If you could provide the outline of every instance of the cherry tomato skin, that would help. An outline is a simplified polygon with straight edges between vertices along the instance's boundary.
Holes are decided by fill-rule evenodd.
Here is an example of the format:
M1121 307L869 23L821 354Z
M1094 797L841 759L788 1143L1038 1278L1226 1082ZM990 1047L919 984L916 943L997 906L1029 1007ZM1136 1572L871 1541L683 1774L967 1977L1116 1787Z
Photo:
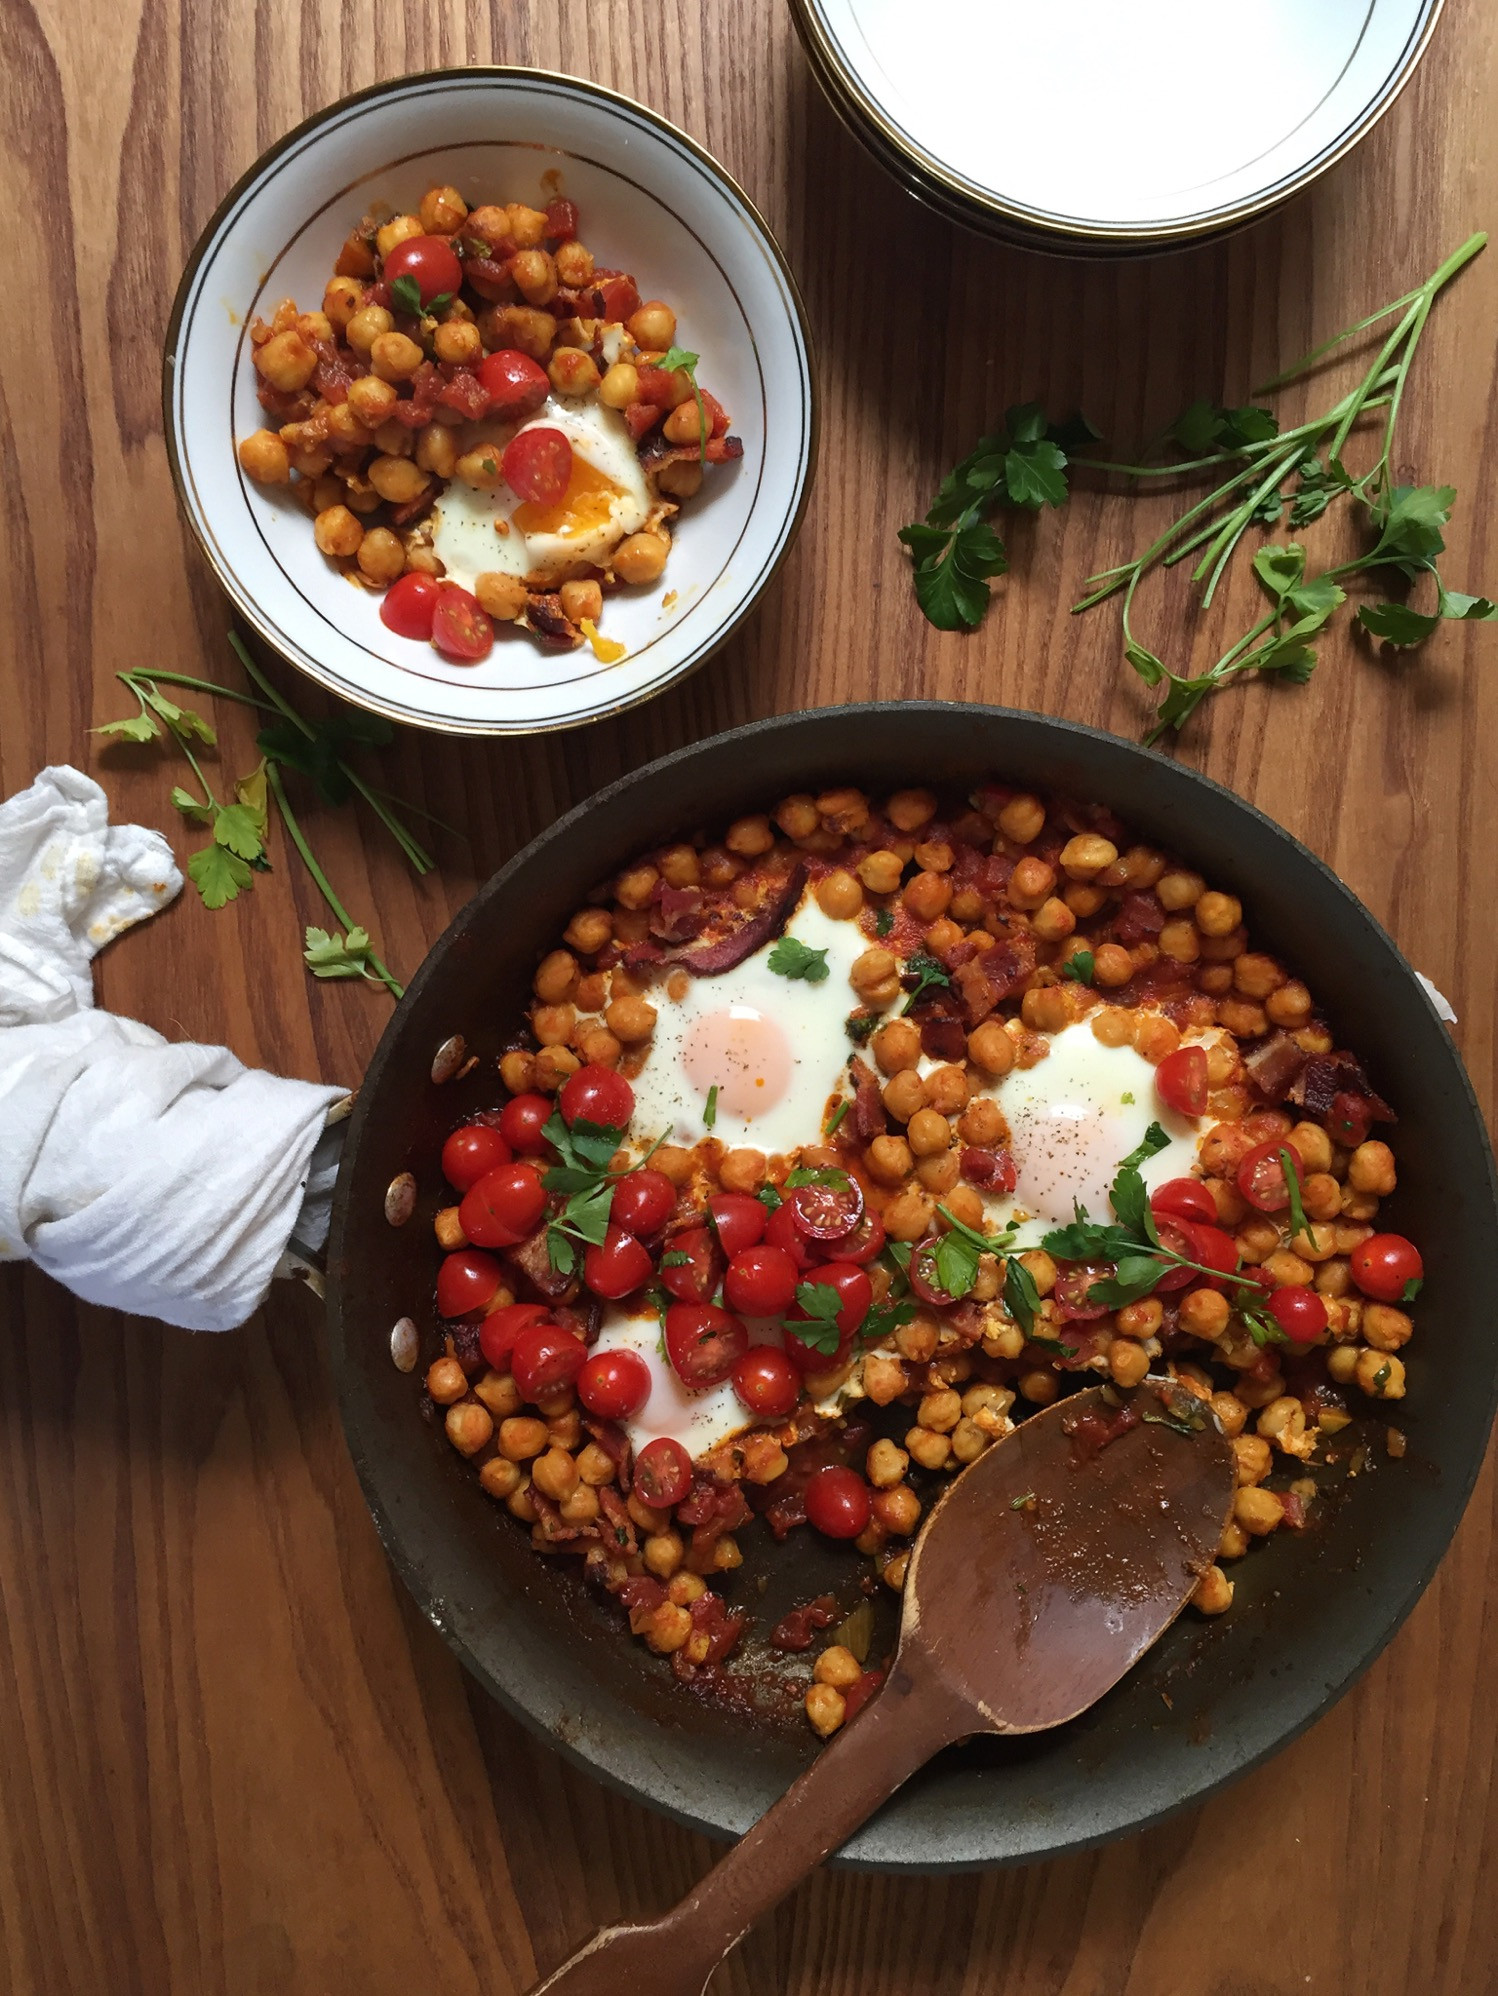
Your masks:
M1348 1092L1338 1092L1334 1097L1326 1121L1327 1131L1333 1142L1349 1149L1355 1149L1369 1137L1373 1119L1370 1106L1363 1096Z
M484 1124L472 1124L454 1131L444 1143L441 1159L444 1176L459 1192L466 1192L489 1171L512 1162L511 1151L500 1130Z
M474 596L454 583L444 582L441 586L434 613L431 636L432 643L442 655L459 663L476 663L488 655L493 643L493 624Z
M447 1255L439 1267L436 1290L438 1313L445 1318L457 1318L485 1308L500 1287L503 1279L502 1265L491 1255L481 1251L463 1250Z
M1197 1223L1175 1220L1162 1215L1157 1218L1157 1229L1162 1246L1191 1260L1197 1259L1186 1229ZM1181 1289L1197 1278L1192 1269L1170 1266L1155 1287L1155 1293L1166 1293Z
M1261 1212L1272 1213L1286 1210L1290 1203L1289 1187L1280 1153L1287 1150L1299 1180L1303 1177L1303 1162L1293 1146L1280 1139L1272 1139L1249 1152L1239 1165L1236 1176L1237 1189L1248 1203Z
M731 1377L735 1394L750 1412L764 1419L783 1419L793 1412L801 1397L802 1388L800 1371L784 1352L772 1345L758 1345L750 1348L735 1364Z
M909 1286L918 1298L932 1307L943 1308L951 1306L957 1299L941 1286L936 1276L936 1251L941 1237L934 1234L926 1237L913 1248L908 1268Z
M729 1308L748 1316L761 1317L778 1315L792 1307L801 1273L790 1254L767 1241L741 1250L729 1263L724 1278L724 1295Z
M676 1302L667 1309L664 1334L668 1358L686 1388L694 1391L719 1384L729 1377L739 1359L748 1351L748 1333L741 1321L713 1304Z
M816 1267L808 1279L812 1284L834 1288L841 1300L837 1321L841 1340L846 1341L855 1335L868 1314L873 1298L870 1278L862 1267L851 1263L830 1262Z
M501 1113L499 1128L501 1134L514 1153L529 1156L545 1156L551 1147L543 1134L544 1127L554 1112L554 1105L550 1099L538 1093L526 1093L512 1098Z
M823 1250L830 1258L842 1262L865 1264L875 1259L885 1244L886 1232L880 1216L871 1209L866 1209L856 1226L849 1233L822 1244Z
M1106 1279L1111 1271L1108 1267L1091 1264L1075 1264L1064 1269L1056 1278L1053 1294L1060 1316L1068 1322L1089 1322L1106 1315L1109 1306L1094 1301L1090 1293L1092 1286Z
M1327 1329L1328 1315L1323 1298L1309 1287L1300 1285L1280 1287L1269 1296L1267 1308L1279 1327L1294 1344L1311 1345Z
M523 1330L516 1338L511 1354L511 1372L517 1386L528 1401L535 1401L574 1383L587 1360L587 1350L582 1341L558 1325L542 1323Z
M1413 1299L1406 1293L1410 1284L1423 1282L1423 1261L1418 1249L1405 1237L1386 1232L1374 1235L1354 1249L1350 1259L1352 1277L1363 1294L1374 1300L1394 1303Z
M1226 1275L1237 1272L1239 1258L1237 1245L1233 1238L1218 1226L1183 1220L1177 1224L1186 1242L1183 1252L1192 1260L1204 1267ZM1221 1289L1222 1285L1212 1276L1201 1278L1205 1286Z
M487 1173L466 1193L459 1207L459 1222L468 1240L482 1247L506 1247L516 1245L531 1233L544 1213L546 1198L539 1175L532 1165L515 1162Z
M844 1540L854 1539L867 1528L871 1512L871 1501L867 1484L851 1468L830 1464L814 1472L805 1488L805 1505L808 1521L826 1537Z
M1165 1182L1150 1193L1150 1205L1156 1215L1196 1221L1211 1225L1218 1224L1217 1207L1210 1191L1201 1181L1188 1178L1177 1178Z
M709 1203L712 1224L724 1253L731 1258L742 1250L758 1244L763 1238L769 1216L764 1206L756 1199L747 1195L728 1193L715 1196Z
M599 1126L626 1130L634 1114L634 1093L628 1081L612 1069L590 1064L580 1068L567 1079L558 1098L563 1119L569 1126L580 1120Z
M794 1209L786 1202L770 1215L765 1231L764 1241L783 1250L795 1261L797 1268L803 1270L812 1266L813 1256L812 1247L798 1226Z
M638 1237L651 1236L658 1232L675 1209L676 1189L663 1173L644 1167L629 1173L616 1182L610 1214L612 1222Z
M380 620L397 635L416 640L431 640L433 633L433 621L444 584L437 578L414 569L399 577L386 591L380 606Z
M550 383L544 370L531 357L516 350L498 350L484 357L476 371L481 385L490 398L490 413L521 419L533 413L543 405L550 391Z
M653 1508L669 1508L683 1501L690 1491L692 1480L692 1464L686 1448L673 1439L664 1437L651 1442L639 1453L634 1466L633 1487L643 1503Z
M659 1271L661 1283L670 1295L685 1303L707 1303L717 1288L723 1269L722 1256L712 1235L706 1228L698 1227L686 1230L669 1238ZM685 1261L677 1261L676 1256L685 1256Z
M797 1227L808 1240L817 1243L828 1243L839 1239L857 1226L864 1209L863 1192L856 1179L848 1177L842 1185L811 1184L798 1187L789 1194L786 1203L794 1215Z
M648 1366L638 1353L627 1349L618 1348L594 1353L586 1359L577 1379L577 1394L582 1406L601 1419L623 1421L631 1419L641 1411L649 1399L652 1381Z
M589 1246L584 1255L583 1280L595 1294L610 1300L617 1300L640 1288L653 1274L653 1265L649 1252L634 1235L611 1223L602 1244Z
M410 278L417 287L423 307L429 307L436 298L445 294L455 297L461 288L463 277L460 261L448 242L440 237L421 235L404 240L384 258L381 275L387 285L392 286L401 278Z
M1158 1065L1155 1072L1156 1091L1165 1105L1188 1117L1199 1118L1205 1113L1208 1093L1208 1072L1206 1051L1199 1046L1184 1046L1165 1057Z
M515 1342L522 1332L550 1321L545 1306L533 1303L507 1305L491 1312L485 1317L479 1328L480 1346L487 1363L497 1371L508 1370Z
M573 454L571 442L564 432L551 426L539 426L522 430L506 446L501 463L502 476L521 502L548 508L559 504L565 495L571 478Z

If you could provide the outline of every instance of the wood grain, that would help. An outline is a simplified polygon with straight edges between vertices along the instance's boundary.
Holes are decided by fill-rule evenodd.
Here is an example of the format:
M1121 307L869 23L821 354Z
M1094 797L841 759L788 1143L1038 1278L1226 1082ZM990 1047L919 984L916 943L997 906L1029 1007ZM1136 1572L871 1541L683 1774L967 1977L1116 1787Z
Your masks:
M824 447L802 539L747 630L696 678L623 720L531 744L473 745L406 734L388 756L389 782L465 828L418 885L374 825L347 812L308 812L327 869L407 973L478 881L562 808L655 753L757 714L875 696L984 697L1136 733L1141 715L1108 616L1068 618L1081 576L1127 552L1145 520L1125 503L1090 495L1012 537L1015 572L977 637L941 637L919 622L891 537L988 417L1014 398L1080 403L1114 437L1142 436L1200 390L1239 396L1283 359L1409 285L1484 221L1498 169L1498 14L1482 0L1450 0L1427 62L1397 107L1355 156L1289 210L1228 243L1149 264L1074 267L994 247L928 217L873 167L819 99L776 0L473 0L447 7L303 0L0 0L0 485L0 788L68 759L102 776L118 813L174 831L156 758L90 742L87 727L123 710L112 673L140 664L222 675L227 609L177 523L159 421L158 350L177 271L220 194L261 148L310 110L382 74L489 58L570 69L640 96L705 141L761 202L803 281L820 356ZM244 1335L197 1338L80 1307L30 1271L4 1270L0 1296L0 1985L23 1996L517 1991L596 1923L659 1909L708 1865L709 1847L563 1768L473 1689L388 1573L344 1452L311 1299L281 1294ZM1490 1464L1447 1563L1404 1631L1354 1694L1279 1759L1201 1809L1110 1849L1023 1871L926 1882L823 1875L797 1895L714 1981L725 1996L1388 1996L1482 1990L1498 1981L1498 1639L1487 1603L1498 1509ZM1383 664L1343 633L1307 689L1252 688L1216 701L1180 751L1284 822L1337 868L1458 1007L1463 1049L1485 1108L1495 1106L1495 638L1461 626L1441 632L1420 663ZM311 984L297 962L299 923L322 918L309 881L287 865L218 915L188 897L101 962L103 1003L286 1071L356 1080L387 1015L380 993ZM1460 488L1449 573L1470 588L1498 582L1493 480L1498 259L1489 253L1437 309L1406 410L1402 472ZM1252 590L1238 586L1195 642L1245 627ZM1178 602L1153 598L1149 628L1184 645ZM225 714L225 767L249 765L249 731ZM1219 89L1273 87L1246 68Z

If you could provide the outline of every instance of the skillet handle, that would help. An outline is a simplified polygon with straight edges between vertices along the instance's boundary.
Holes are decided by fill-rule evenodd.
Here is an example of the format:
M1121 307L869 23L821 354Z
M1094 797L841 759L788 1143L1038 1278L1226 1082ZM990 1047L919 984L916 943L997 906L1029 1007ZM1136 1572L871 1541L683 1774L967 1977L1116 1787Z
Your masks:
M701 1996L716 1967L748 1930L858 1828L900 1785L940 1748L990 1723L918 1662L913 1671L898 1661L883 1689L684 1900L652 1923L603 1929L531 1992L531 1996Z

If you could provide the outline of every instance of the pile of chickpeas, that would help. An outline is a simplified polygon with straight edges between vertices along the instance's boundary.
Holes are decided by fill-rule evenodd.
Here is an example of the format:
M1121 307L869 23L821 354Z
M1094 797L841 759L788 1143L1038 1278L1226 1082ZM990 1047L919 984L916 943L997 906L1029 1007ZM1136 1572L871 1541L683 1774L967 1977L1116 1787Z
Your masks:
M855 1543L898 1591L925 1504L911 1472L955 1472L1013 1429L1015 1412L1052 1403L1071 1379L1134 1387L1151 1371L1168 1373L1211 1407L1237 1454L1238 1491L1218 1557L1193 1597L1201 1612L1220 1614L1234 1597L1229 1566L1284 1525L1299 1526L1316 1491L1308 1465L1351 1421L1347 1388L1381 1404L1402 1397L1409 1311L1357 1293L1348 1258L1373 1233L1381 1202L1396 1189L1395 1157L1381 1140L1340 1148L1320 1123L1262 1099L1239 1047L1282 1029L1306 1055L1331 1053L1334 1042L1305 985L1271 955L1250 948L1240 903L1152 846L1129 843L1105 814L997 785L944 813L934 792L907 788L876 804L855 788L787 797L771 812L738 818L718 837L676 842L630 864L574 916L535 974L530 1046L503 1055L501 1077L510 1092L554 1092L585 1062L637 1073L648 1056L660 991L685 986L681 968L627 969L626 953L651 939L650 916L662 886L699 888L724 926L770 900L799 862L825 914L861 925L868 942L850 970L849 1013L893 1001L911 954L974 959L1023 937L1035 960L1020 989L966 1034L965 1054L922 1072L918 1021L889 1017L855 1056L870 1063L890 1128L862 1141L850 1113L835 1131L787 1157L716 1142L657 1149L651 1161L678 1189L680 1214L700 1215L717 1190L754 1193L799 1166L835 1166L854 1174L892 1241L916 1243L956 1220L982 1230L985 1199L961 1174L964 1151L1001 1148L1009 1135L999 1103L976 1090L1046 1057L1050 1036L1082 1020L1105 1046L1130 1045L1156 1065L1191 1032L1214 1028L1197 1169L1245 1268L1261 1269L1273 1284L1309 1284L1326 1305L1328 1329L1315 1346L1259 1346L1223 1292L1205 1285L1143 1298L1090 1323L1068 1323L1056 1305L1057 1263L1041 1248L1019 1255L1041 1299L1037 1334L1053 1339L1086 1331L1085 1355L1071 1364L1032 1342L1003 1306L1004 1260L984 1254L972 1292L956 1310L922 1307L882 1346L806 1380L807 1402L790 1422L719 1445L705 1460L718 1477L774 1483L797 1441L827 1425L806 1409L849 1385L876 1409L900 1408L906 1429L871 1442L861 1468L873 1495L869 1525ZM575 1447L575 1414L562 1404L538 1412L480 1476L522 1516L526 1476L568 1482L554 1455ZM1270 1140L1290 1140L1301 1157L1305 1229L1247 1205L1234 1180L1245 1154ZM846 1693L864 1666L836 1644L817 1659L805 1709L824 1737L845 1721ZM645 1569L671 1579L683 1543L666 1519L650 1518ZM1157 932L1125 945L1109 932L1126 896L1159 914ZM466 1388L512 1426L521 1416L503 1381ZM963 847L1013 863L1006 885L996 890ZM1065 977L1062 968L1082 949L1092 952L1092 984ZM580 1487L607 1467L586 1448L576 1459ZM888 1295L894 1273L880 1260L869 1267L877 1301Z

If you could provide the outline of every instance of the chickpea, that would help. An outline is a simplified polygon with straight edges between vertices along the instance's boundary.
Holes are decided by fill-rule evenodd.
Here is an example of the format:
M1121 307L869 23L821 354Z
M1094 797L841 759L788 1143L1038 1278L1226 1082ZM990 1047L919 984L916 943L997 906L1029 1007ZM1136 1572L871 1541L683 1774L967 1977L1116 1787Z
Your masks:
M856 1683L862 1675L862 1667L849 1649L842 1645L832 1645L822 1652L813 1667L813 1678L816 1683L844 1690Z
M1073 1004L1070 987L1054 984L1036 986L1025 992L1021 1005L1021 1018L1033 1031L1050 1034L1059 1032L1072 1022Z
M1403 1397L1405 1392L1405 1369L1402 1361L1391 1353L1376 1349L1365 1349L1358 1354L1354 1376L1360 1389L1370 1397L1378 1399L1393 1399Z
M425 356L419 344L403 333L392 331L378 334L370 350L370 361L376 375L388 382L396 382L406 380L413 376L423 363Z
M899 888L904 864L899 855L886 849L881 849L865 855L858 861L856 869L860 881L869 892L882 895L892 894Z
M1233 1514L1236 1521L1252 1537L1268 1536L1282 1524L1284 1515L1283 1502L1277 1494L1258 1487L1246 1487L1238 1490L1234 1500Z
M240 441L237 453L240 465L255 482L264 485L284 485L290 482L291 461L287 446L276 433L267 429L259 429Z
M437 1405L450 1405L462 1399L467 1391L467 1379L462 1367L454 1357L442 1357L433 1363L426 1376L427 1392Z
M1413 1327L1410 1315L1398 1308L1381 1302L1369 1301L1364 1304L1361 1323L1362 1336L1375 1350L1386 1353L1400 1349L1411 1338Z
M434 355L440 362L457 366L471 366L479 361L483 353L482 340L478 327L474 322L465 320L449 320L438 325L433 336Z
M393 331L394 317L385 307L367 306L354 313L345 327L345 336L349 345L355 352L367 357L371 354L375 340Z
M1097 834L1078 834L1067 842L1060 855L1060 863L1064 872L1073 880L1089 880L1113 865L1118 859L1118 850L1112 842Z
M1310 1284L1314 1274L1313 1266L1286 1248L1281 1248L1265 1257L1261 1264L1264 1273L1270 1277L1277 1286L1301 1286Z
M506 1089L513 1094L532 1092L535 1086L535 1057L526 1050L510 1050L501 1057L500 1068L501 1078Z
M1371 1139L1354 1148L1348 1163L1347 1180L1356 1192L1386 1197L1395 1190L1397 1180L1393 1154L1387 1144Z
M1292 979L1270 994L1266 1002L1266 1014L1275 1024L1288 1029L1304 1026L1311 1011L1310 993L1303 983Z
M1019 861L1010 880L1007 891L1008 899L1013 906L1020 909L1037 909L1051 894L1056 884L1056 875L1053 868L1037 857L1027 856Z
M1215 1615L1225 1612L1232 1602L1235 1590L1234 1583L1227 1579L1219 1565L1214 1564L1203 1575L1191 1597L1192 1604L1201 1612L1208 1615Z
M844 1723L846 1715L846 1703L841 1693L829 1684L814 1682L805 1693L805 1707L808 1719L819 1736L825 1739L837 1731Z
M1156 884L1155 892L1163 907L1169 912L1179 913L1194 908L1205 890L1205 883L1199 875L1181 870L1171 870L1162 874Z
M1108 1347L1107 1356L1110 1375L1116 1384L1127 1389L1138 1385L1148 1373L1150 1361L1141 1344L1130 1339L1120 1338L1112 1341Z
M668 1528L649 1533L640 1548L646 1569L658 1579L669 1580L681 1569L685 1555L685 1546L680 1534L673 1529Z
M544 241L546 233L546 218L544 212L522 203L511 203L507 210L508 225L507 234L520 250L534 249Z
M577 1021L576 1008L570 1003L539 1004L532 1010L532 1028L543 1050L561 1048L571 1040Z
M1145 1339L1158 1334L1163 1320L1163 1307L1157 1297L1147 1297L1119 1308L1115 1318L1116 1328L1130 1338Z
M919 922L930 923L943 915L952 898L952 885L942 873L923 871L916 874L904 887L902 897L903 905Z
M366 533L357 553L358 567L371 582L381 586L389 584L401 575L405 567L405 551L397 535L388 529L377 527Z
M1176 961L1187 963L1196 961L1200 955L1201 937L1194 923L1188 920L1166 922L1159 935L1158 946L1162 954Z
M674 343L677 324L675 312L662 301L653 300L642 303L626 322L626 329L637 346L648 351L665 353Z
M444 1422L447 1436L453 1447L463 1456L472 1456L487 1444L494 1431L494 1423L488 1411L481 1404L465 1400L449 1407Z
M641 997L624 996L611 1001L604 1015L608 1029L622 1044L634 1044L649 1039L653 1033L657 1019L657 1009Z
M911 1117L907 1129L907 1142L911 1153L918 1158L929 1157L945 1150L950 1146L952 1133L946 1118L933 1108L921 1108Z
M375 236L376 247L381 259L387 258L399 244L425 232L422 221L418 215L407 213L393 218L378 229Z
M670 543L664 536L650 532L639 532L626 537L614 551L611 564L614 575L626 585L640 585L655 582L663 572L670 550Z
M468 216L468 206L456 188L448 185L430 187L423 196L419 205L419 218L423 232L434 235L452 235Z
M925 1086L918 1072L912 1067L898 1072L885 1083L881 1093L886 1110L898 1121L906 1123L925 1105Z
M1072 934L1076 926L1076 917L1065 902L1053 896L1044 901L1032 917L1032 930L1045 942L1061 942Z
M921 1239L930 1229L933 1216L933 1200L924 1192L909 1187L889 1202L884 1211L883 1217L887 1232L891 1238L901 1241L913 1241Z
M481 314L478 321L481 336L488 350L512 348L543 364L549 357L556 338L557 321L553 313L528 305L497 307Z
M1286 974L1273 958L1258 952L1244 952L1235 959L1233 966L1233 986L1247 998L1261 1002L1286 982Z
M643 1632L646 1644L655 1654L668 1655L682 1649L692 1633L692 1620L688 1610L667 1600L663 1602L653 1611Z
M1180 1305L1180 1320L1182 1327L1199 1337L1210 1340L1220 1337L1228 1326L1230 1310L1226 1297L1219 1292L1206 1288L1193 1288L1187 1292Z
M527 1461L542 1454L549 1447L550 1439L544 1421L530 1416L514 1416L501 1421L498 1431L498 1445L501 1454L513 1461L520 1462Z
M948 1388L925 1394L917 1407L917 1420L921 1428L943 1433L951 1432L962 1415L961 1398L955 1391Z
M413 500L426 489L428 477L409 457L378 456L370 463L367 475L371 483L382 499L398 506Z
M1017 845L1028 844L1037 837L1044 828L1045 810L1041 800L1031 794L1022 794L1010 800L1000 811L997 822L1004 836Z
M323 301L323 311L336 331L345 332L352 317L362 307L363 287L353 276L339 275L332 278L325 290Z
M877 1489L887 1489L902 1482L909 1464L909 1455L888 1438L880 1438L871 1445L866 1455L866 1472L869 1482Z
M652 1160L653 1168L659 1170L675 1185L679 1187L689 1183L693 1175L694 1167L693 1152L678 1146L666 1145L657 1150Z
M558 1503L565 1501L579 1486L579 1470L574 1457L564 1449L552 1446L532 1464L532 1484L544 1496Z
M879 1004L891 1001L900 991L898 963L888 949L876 946L862 952L855 960L849 972L850 984L866 1002Z
M1261 1437L1241 1434L1233 1438L1232 1445L1237 1461L1237 1483L1241 1487L1259 1483L1269 1472L1272 1458L1269 1444Z
M510 1375L489 1370L474 1384L473 1392L496 1420L502 1420L520 1412L523 1402L520 1390Z
M950 1149L928 1154L919 1158L916 1164L916 1176L922 1188L936 1199L943 1199L949 1203L953 1197L960 1198L967 1189L959 1185L960 1161L956 1150Z
M253 365L269 386L283 393L297 393L306 387L317 367L318 355L310 343L300 332L289 330L276 334L264 344L253 350Z
M533 989L537 997L549 1004L556 1004L570 997L575 991L578 975L578 961L568 950L556 949L543 958L533 977Z
M1055 1373L1048 1369L1038 1368L1021 1374L1018 1383L1020 1396L1030 1403L1036 1405L1049 1405L1056 1399L1059 1388Z
M475 580L474 593L480 605L489 616L497 621L515 621L525 613L528 603L525 587L518 577L496 571L480 574Z
M881 1026L871 1037L870 1047L879 1070L887 1076L915 1069L922 1055L920 1028L911 1020L893 1019Z
M888 1405L905 1390L906 1377L903 1365L896 1359L875 1352L865 1359L862 1380L866 1396L876 1405Z
M945 1468L951 1453L951 1444L947 1434L916 1426L908 1431L904 1439L904 1449L921 1467L935 1471Z
M548 367L548 375L552 386L558 394L577 399L594 393L601 383L599 371L590 354L569 347L559 347L553 354Z
M1156 1065L1179 1047L1181 1035L1173 1022L1161 1014L1144 1013L1137 1016L1134 1034L1135 1048L1145 1060Z
M357 554L364 538L364 528L346 505L336 504L318 513L314 522L314 539L320 551L329 557L350 557Z
M481 1488L489 1495L497 1500L507 1500L520 1488L524 1475L518 1465L501 1456L494 1456L484 1463L479 1470L478 1480Z
M574 239L560 243L555 253L556 268L560 282L571 288L578 288L590 283L594 275L595 261L592 253L580 242Z
M815 896L820 909L832 919L847 920L855 918L862 910L864 903L863 891L857 878L853 873L843 869L837 869L825 875L816 885Z
M534 1072L534 1085L540 1092L555 1093L581 1064L577 1056L566 1045L546 1045L536 1057Z
M1231 1440L1242 1434L1247 1418L1247 1408L1233 1393L1217 1391L1212 1394L1210 1404L1225 1435Z
M901 1186L913 1168L913 1157L909 1144L898 1136L881 1135L873 1139L865 1154L865 1163L870 1175L879 1183L891 1186Z
M364 425L372 430L378 430L391 416L399 399L395 389L389 382L370 374L351 383L347 397L347 405Z
M723 842L729 851L746 859L750 859L762 856L773 848L775 842L769 819L763 815L737 819L728 829Z
M611 365L603 375L599 389L600 400L607 406L621 411L639 399L639 380L637 368L632 363L620 361Z
M1015 1063L1015 1045L999 1020L990 1019L982 1022L968 1035L967 1048L969 1056L976 1065L995 1077L1002 1077L1010 1072Z

